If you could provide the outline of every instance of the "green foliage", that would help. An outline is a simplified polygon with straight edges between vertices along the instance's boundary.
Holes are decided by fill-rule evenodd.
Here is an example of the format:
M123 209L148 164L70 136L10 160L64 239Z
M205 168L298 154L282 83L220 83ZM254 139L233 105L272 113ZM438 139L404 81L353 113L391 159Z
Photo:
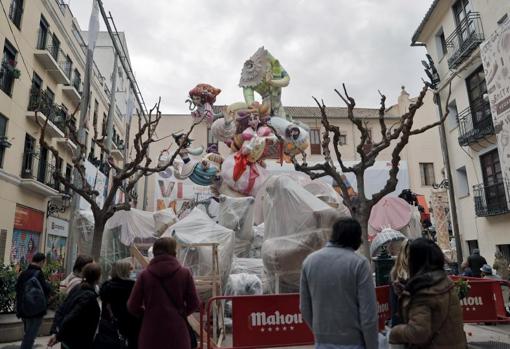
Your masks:
M458 279L455 283L456 288L457 288L459 300L461 300L467 296L471 287L468 281L464 279Z
M16 296L15 287L17 276L16 272L13 267L4 265L0 265L0 313L11 313L15 311L15 300Z

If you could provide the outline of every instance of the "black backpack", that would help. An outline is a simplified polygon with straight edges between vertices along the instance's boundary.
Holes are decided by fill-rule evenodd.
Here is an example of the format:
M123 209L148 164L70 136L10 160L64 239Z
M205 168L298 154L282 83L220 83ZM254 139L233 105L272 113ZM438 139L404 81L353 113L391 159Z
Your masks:
M26 318L42 315L46 312L47 308L47 300L42 286L37 278L37 272L25 282L23 289L23 294L21 300L21 311L24 317L28 317Z

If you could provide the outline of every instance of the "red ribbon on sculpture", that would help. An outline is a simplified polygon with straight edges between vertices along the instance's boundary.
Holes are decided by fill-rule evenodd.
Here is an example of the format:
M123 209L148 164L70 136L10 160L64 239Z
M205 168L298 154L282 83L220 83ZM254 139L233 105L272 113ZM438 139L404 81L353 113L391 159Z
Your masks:
M245 171L248 166L250 167L249 179L247 188L242 192L245 194L249 194L253 188L256 179L259 175L258 170L254 163L249 163L246 155L240 153L242 152L238 152L234 155L235 163L233 173L233 179L237 182Z

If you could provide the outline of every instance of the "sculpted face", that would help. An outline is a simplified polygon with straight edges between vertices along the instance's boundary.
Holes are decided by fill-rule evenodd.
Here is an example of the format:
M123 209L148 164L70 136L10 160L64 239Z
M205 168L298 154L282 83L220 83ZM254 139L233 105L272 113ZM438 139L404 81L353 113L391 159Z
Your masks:
M249 123L248 123L250 127L252 127L255 131L260 123L260 117L258 113L251 113L250 116Z
M198 106L202 105L202 101L200 96L198 95L193 95L192 98L193 103L197 106Z

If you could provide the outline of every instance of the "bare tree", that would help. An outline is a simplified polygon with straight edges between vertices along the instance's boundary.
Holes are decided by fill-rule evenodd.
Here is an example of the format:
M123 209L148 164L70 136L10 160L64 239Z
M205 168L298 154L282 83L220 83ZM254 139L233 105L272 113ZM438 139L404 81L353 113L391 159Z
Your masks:
M67 115L64 121L67 135L73 143L77 145L78 149L72 159L72 163L75 169L75 173L79 178L69 179L57 170L53 174L53 180L76 193L89 203L94 219L94 228L91 255L98 261L100 257L101 247L104 228L107 220L120 210L130 210L133 190L136 184L142 177L165 170L174 163L174 161L186 142L181 142L168 160L162 161L160 154L157 165L151 166L152 161L149 152L150 145L166 138L156 139L156 129L161 119L160 105L161 97L157 102L147 115L138 115L138 128L133 140L132 150L134 150L134 155L127 158L121 167L115 164L110 150L106 145L106 120L103 120L103 128L101 136L97 130L97 125L94 125L94 136L92 140L106 155L108 165L113 174L110 175L110 183L102 207L97 204L96 199L99 193L87 180L84 163L87 151L87 145L80 142L78 138L78 132L71 120L79 108L79 105L72 115ZM55 158L59 158L59 151L47 142L45 135L48 124L48 118L43 120L38 114L46 102L44 98L38 98L38 105L34 108L36 119L41 129L39 140L40 146L49 149ZM122 203L115 203L116 196L120 189L124 192L127 199ZM185 136L186 140L200 120L193 123Z
M314 96L321 113L321 122L324 128L322 145L322 154L324 158L324 162L308 166L305 159L301 164L294 156L292 160L296 170L306 173L313 179L330 176L340 188L344 202L350 211L351 215L360 222L362 228L363 244L363 254L369 258L368 229L368 221L372 207L386 195L394 191L398 182L397 175L399 171L400 155L412 135L418 135L443 123L447 118L448 110L436 121L420 128L413 129L414 118L416 113L421 106L430 85L426 82L416 101L409 106L409 111L402 115L396 123L388 127L385 119L386 107L386 97L379 91L380 97L379 120L381 140L377 142L373 141L366 123L355 115L355 99L348 95L348 91L343 83L343 93L335 89L335 91L347 107L347 116L351 123L355 125L360 133L360 139L357 145L356 150L360 157L360 161L352 166L345 166L339 146L341 134L339 127L331 124L326 113L326 107L323 101L319 102ZM391 146L392 142L396 143L391 154L391 167L389 171L389 176L384 187L367 199L365 191L365 171L374 165L381 151ZM350 196L346 184L342 179L342 173L354 173L357 184L357 196ZM330 150L331 143L339 169L333 160ZM448 105L451 93L451 84L446 104ZM332 142L330 135L334 136Z

